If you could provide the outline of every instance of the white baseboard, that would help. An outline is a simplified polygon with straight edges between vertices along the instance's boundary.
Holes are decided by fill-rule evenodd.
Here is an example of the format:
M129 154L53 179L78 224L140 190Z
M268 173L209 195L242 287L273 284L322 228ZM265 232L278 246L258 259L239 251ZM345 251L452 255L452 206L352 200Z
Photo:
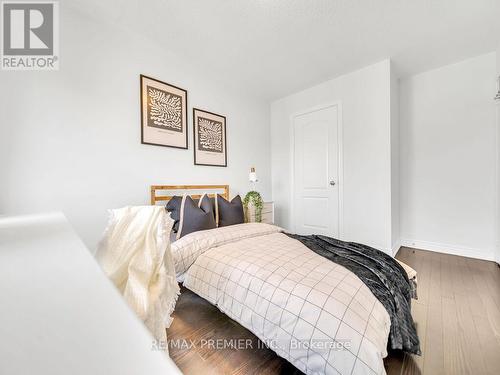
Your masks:
M410 239L401 239L401 246L436 252L447 254L454 255L490 261L495 261L495 256L492 250L479 249L460 246L449 244L440 243Z

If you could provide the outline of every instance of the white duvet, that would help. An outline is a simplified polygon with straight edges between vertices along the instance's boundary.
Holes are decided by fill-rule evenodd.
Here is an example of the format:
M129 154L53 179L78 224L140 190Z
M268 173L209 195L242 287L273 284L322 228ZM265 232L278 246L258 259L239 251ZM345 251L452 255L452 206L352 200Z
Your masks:
M248 223L192 233L173 243L172 252L178 277L183 278L186 287L215 305L223 312L251 331L281 356L307 374L385 374L383 359L387 354L386 349L390 326L390 317L383 306L360 279L345 268L316 254L301 243L284 235L279 227L258 223Z

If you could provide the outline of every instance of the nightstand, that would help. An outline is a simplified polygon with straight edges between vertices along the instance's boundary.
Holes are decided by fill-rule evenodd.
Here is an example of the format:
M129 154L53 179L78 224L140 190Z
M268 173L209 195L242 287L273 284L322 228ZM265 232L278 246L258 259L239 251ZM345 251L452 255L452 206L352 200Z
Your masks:
M274 222L274 202L264 202L263 205L261 217L261 221L262 223L273 224ZM255 222L255 209L251 206L249 206L248 210L245 210L245 218L247 222Z

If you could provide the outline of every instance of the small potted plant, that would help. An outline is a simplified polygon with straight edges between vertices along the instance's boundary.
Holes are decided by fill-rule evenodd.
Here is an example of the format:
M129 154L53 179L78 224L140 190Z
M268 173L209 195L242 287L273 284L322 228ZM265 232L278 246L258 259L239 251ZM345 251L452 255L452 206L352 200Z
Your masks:
M255 191L249 191L244 198L243 203L245 209L248 223L249 222L253 212L254 214L255 222L261 222L262 218L262 214L263 202L262 198L259 192Z

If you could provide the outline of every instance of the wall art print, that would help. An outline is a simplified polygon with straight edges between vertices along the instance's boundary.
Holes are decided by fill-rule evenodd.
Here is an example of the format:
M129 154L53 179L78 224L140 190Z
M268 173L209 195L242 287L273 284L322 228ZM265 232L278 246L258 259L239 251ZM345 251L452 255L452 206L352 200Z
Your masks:
M220 115L193 107L194 147L194 165L201 165L227 167L226 117Z
M178 87L169 84L143 75L140 76L141 96L141 143L146 144L179 148L188 149L187 112L187 91Z

